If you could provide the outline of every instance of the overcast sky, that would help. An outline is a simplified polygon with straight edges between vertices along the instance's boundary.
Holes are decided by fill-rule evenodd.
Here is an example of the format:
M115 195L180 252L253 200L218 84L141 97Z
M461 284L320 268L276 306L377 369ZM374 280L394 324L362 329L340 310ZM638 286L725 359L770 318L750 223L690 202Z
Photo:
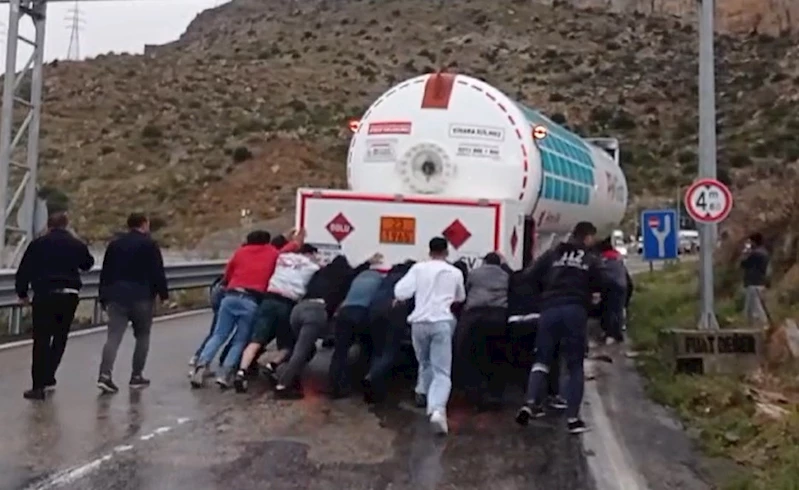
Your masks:
M80 57L84 58L110 52L141 53L145 44L162 44L177 39L196 15L204 10L224 3L228 0L108 0L108 1L78 1L82 28L80 32ZM71 11L75 9L75 1L48 3L45 50L45 60L63 59L67 57L71 31ZM0 70L5 67L8 14L8 5L0 5ZM17 68L21 70L31 53L30 47L20 45ZM22 26L21 35L33 39L33 27L29 20L24 20Z

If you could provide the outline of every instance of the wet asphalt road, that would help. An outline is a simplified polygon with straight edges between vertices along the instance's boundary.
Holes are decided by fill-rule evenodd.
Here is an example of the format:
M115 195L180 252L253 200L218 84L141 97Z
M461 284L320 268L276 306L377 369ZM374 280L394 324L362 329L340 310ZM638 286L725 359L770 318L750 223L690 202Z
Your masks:
M58 376L58 389L45 402L31 403L20 396L29 383L30 347L0 351L0 410L4 422L0 426L0 489L191 489L244 488L346 490L369 489L410 489L575 490L591 488L579 439L565 434L560 418L548 418L522 431L514 424L512 406L500 413L476 413L456 401L450 409L450 436L442 439L432 435L422 414L403 395L411 390L410 382L386 406L370 409L358 397L331 402L319 393L325 355L319 355L309 379L309 393L302 401L275 401L264 383L255 384L247 395L219 391L210 385L204 390L190 390L187 378L187 359L209 326L210 314L198 314L155 325L147 373L154 385L142 391L128 390L133 337L126 338L117 360L115 379L122 389L114 396L100 396L94 384L105 334L95 334L71 339Z

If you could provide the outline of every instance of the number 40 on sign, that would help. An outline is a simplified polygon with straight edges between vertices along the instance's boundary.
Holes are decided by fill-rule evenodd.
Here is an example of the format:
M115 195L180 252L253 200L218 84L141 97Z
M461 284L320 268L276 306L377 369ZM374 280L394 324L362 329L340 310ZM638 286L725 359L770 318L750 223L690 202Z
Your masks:
M729 214L732 208L733 202L732 194L728 187L716 179L705 178L696 181L690 186L685 195L685 204L688 214L696 221L702 223L718 223L724 220Z

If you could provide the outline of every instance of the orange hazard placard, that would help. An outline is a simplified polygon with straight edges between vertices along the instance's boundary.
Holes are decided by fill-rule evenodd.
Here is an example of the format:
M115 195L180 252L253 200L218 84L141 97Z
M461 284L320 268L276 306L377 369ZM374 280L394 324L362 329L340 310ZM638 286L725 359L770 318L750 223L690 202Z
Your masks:
M380 233L379 242L386 244L406 244L411 245L415 244L416 238L416 219L413 217L404 217L382 216L380 219Z

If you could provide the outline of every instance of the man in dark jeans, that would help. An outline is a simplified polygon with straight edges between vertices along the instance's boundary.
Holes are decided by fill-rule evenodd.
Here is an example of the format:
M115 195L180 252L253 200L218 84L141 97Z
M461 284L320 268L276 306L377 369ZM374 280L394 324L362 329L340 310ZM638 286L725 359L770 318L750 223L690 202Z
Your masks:
M368 335L368 317L369 307L376 292L384 276L380 271L369 269L359 273L354 279L346 296L334 318L335 328L335 341L329 369L329 380L332 398L341 398L347 396L351 388L348 362L350 346L358 339L361 349L361 358L365 360L364 349L371 350L371 340L363 338Z
M115 393L119 390L112 380L112 373L119 346L130 321L136 341L132 363L132 373L129 384L131 388L144 388L151 382L142 376L149 349L151 329L156 296L165 301L169 298L162 255L159 246L149 235L150 225L148 217L140 213L133 213L128 217L127 224L129 231L112 241L107 247L101 270L99 291L100 299L109 316L107 340L103 350L97 385L104 393Z
M575 227L569 240L544 253L527 273L531 280L540 283L541 313L536 341L535 362L529 376L526 402L517 413L516 421L521 425L527 425L531 419L543 416L544 410L541 402L543 385L555 360L555 351L558 347L565 362L569 377L566 392L567 405L566 412L568 432L578 434L589 430L579 415L584 392L584 359L586 346L588 310L594 289L602 289L602 265L599 257L591 251L597 231L596 227L588 222L580 222Z
M80 271L89 271L94 264L94 260L86 245L67 230L68 218L64 212L53 214L48 221L48 233L32 241L26 250L18 267L15 278L15 290L21 304L26 305L31 303L28 293L31 286L34 294L32 305L32 332L33 340L31 373L32 377L32 388L23 394L27 400L44 400L46 391L54 389L56 385L55 375L64 353L70 328L79 300L79 292L81 288Z
M413 299L406 302L394 303L394 287L413 265L415 261L407 261L391 268L381 282L370 303L368 321L372 347L369 372L361 382L364 389L364 400L368 403L376 403L383 399L386 393L386 382L396 365L404 341L410 337L410 327L407 322L407 316L413 309ZM426 399L423 397L417 397L417 406L426 407Z
M464 357L464 367L467 371L465 378L467 394L470 401L480 408L500 408L507 378L507 365L508 357L506 349L509 279L513 271L505 264L497 253L488 253L483 260L483 264L470 272L466 280L466 300L460 319L460 325L466 338L466 345L461 353Z

